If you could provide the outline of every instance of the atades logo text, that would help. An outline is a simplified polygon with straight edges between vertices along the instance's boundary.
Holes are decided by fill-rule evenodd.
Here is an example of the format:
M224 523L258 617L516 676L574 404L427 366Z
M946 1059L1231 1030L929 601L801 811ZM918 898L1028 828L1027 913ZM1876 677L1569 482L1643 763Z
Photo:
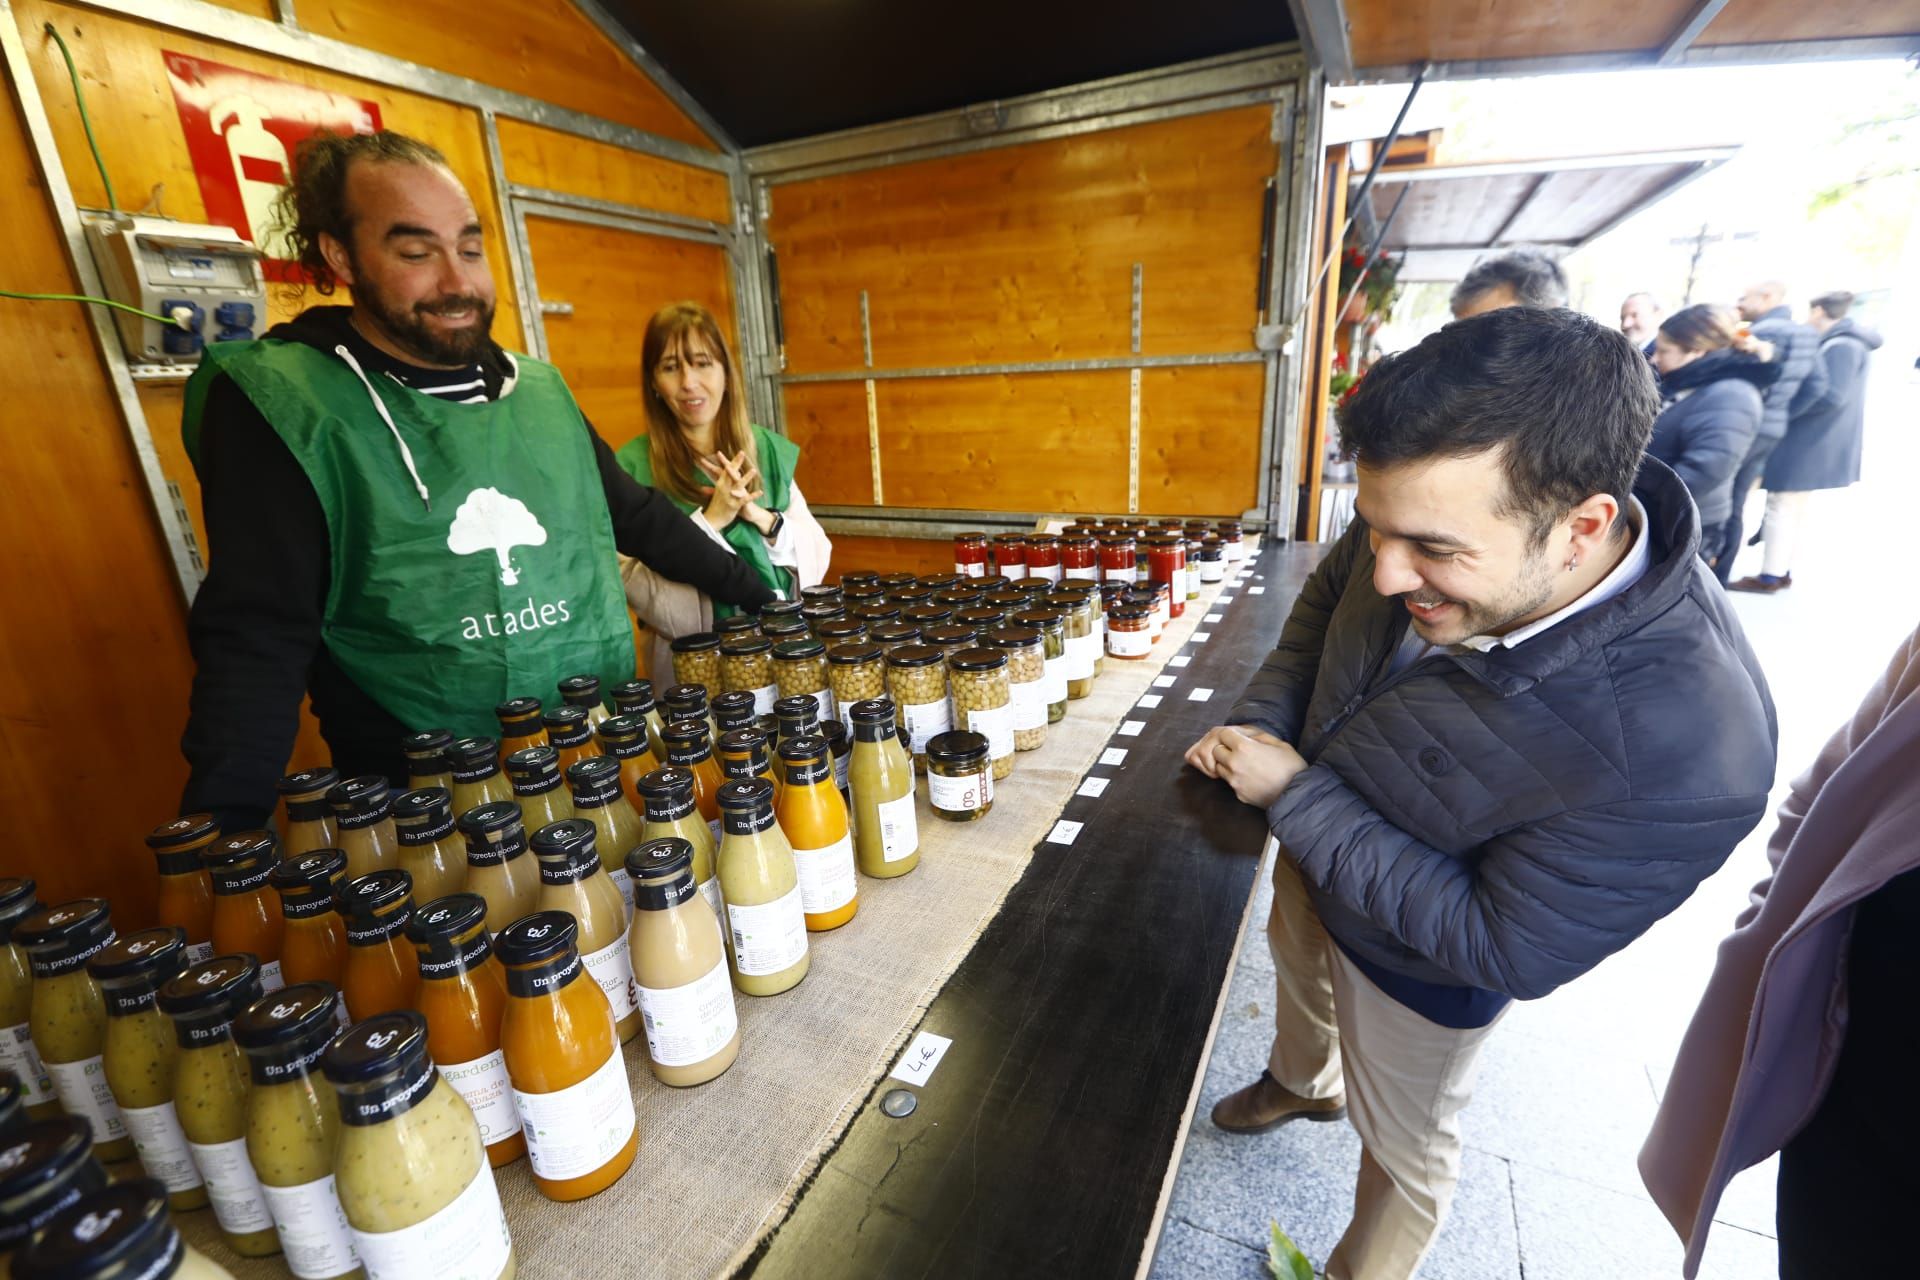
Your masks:
M568 622L571 618L567 601L563 599L556 602L537 604L530 597L525 606L517 610L498 614L490 613L463 618L463 639L471 641L489 637L510 636Z

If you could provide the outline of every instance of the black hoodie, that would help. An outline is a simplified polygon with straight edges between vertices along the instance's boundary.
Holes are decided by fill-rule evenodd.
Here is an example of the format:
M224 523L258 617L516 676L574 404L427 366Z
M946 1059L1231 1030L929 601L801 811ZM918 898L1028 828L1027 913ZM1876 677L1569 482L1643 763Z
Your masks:
M210 387L203 417L199 469L210 566L190 612L189 637L197 667L182 749L192 769L181 810L214 812L230 830L261 826L274 808L275 789L298 735L300 699L308 693L342 778L374 772L404 783L406 766L398 744L407 732L437 726L405 726L358 686L333 660L320 636L331 575L327 519L303 468L244 392L223 376ZM618 547L668 577L689 583L715 599L753 607L773 597L750 567L705 535L668 499L634 480L588 424ZM365 368L407 380L407 367L369 344L348 322L349 307L316 307L268 334L328 351L343 344ZM480 362L487 398L497 396L511 367L500 349L492 346Z

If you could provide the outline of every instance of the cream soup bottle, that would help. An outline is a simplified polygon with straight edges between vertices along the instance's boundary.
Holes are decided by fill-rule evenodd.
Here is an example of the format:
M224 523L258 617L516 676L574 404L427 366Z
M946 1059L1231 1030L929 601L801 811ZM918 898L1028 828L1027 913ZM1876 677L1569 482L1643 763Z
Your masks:
M735 986L743 993L760 996L778 995L798 984L807 974L810 960L801 891L793 851L774 820L772 785L763 778L724 783L717 794L725 828L719 854L719 871L728 919Z
M467 877L464 843L457 833L449 790L438 787L427 787L407 791L393 801L392 814L399 845L398 866L411 876L416 903L465 890Z
M599 862L595 827L581 818L550 825L533 834L531 844L540 866L541 889L536 910L568 912L577 923L580 960L607 998L614 1015L620 1042L624 1044L640 1032L641 1024L626 938L626 904Z
M391 815L391 791L386 779L375 775L364 775L341 783L327 793L335 816L336 844L347 856L349 879L400 866L398 840Z
M285 806L288 823L280 842L282 857L291 857L320 848L335 847L334 814L327 796L341 782L338 772L330 766L288 774L280 779L278 788Z
M739 1027L725 948L717 919L699 896L691 874L692 848L686 839L670 837L649 841L628 855L627 866L634 886L635 914L628 941L653 1074L664 1084L681 1087L699 1085L720 1076L736 1059L739 1051Z
M520 806L511 800L477 806L462 813L457 823L466 841L469 872L468 891L479 895L487 904L485 928L492 934L536 908L540 888L537 861L528 854L526 831Z
M718 846L711 828L697 810L695 799L695 779L690 771L675 766L654 770L641 780L639 788L644 805L643 838L647 841L674 836L687 841L692 851L691 873L698 889L724 927L725 911L717 871Z
M514 801L520 805L527 828L533 830L574 816L572 800L564 785L559 754L555 746L545 745L523 749L508 756L505 765Z

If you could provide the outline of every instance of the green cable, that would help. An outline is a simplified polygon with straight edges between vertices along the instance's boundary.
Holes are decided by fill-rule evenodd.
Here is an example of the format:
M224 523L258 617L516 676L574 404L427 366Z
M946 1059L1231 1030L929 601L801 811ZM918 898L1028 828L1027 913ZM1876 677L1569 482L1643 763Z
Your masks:
M113 187L95 138L93 129L87 109L79 76L67 44L55 25L49 21L45 25L45 31L57 44L62 54L72 82L79 114L88 143L105 189L109 209L117 212L118 208Z
M163 316L112 300L72 294L22 292L0 289L0 296L29 301L65 301L96 304L117 309L141 317L157 321L166 326L186 329L185 325L171 317Z

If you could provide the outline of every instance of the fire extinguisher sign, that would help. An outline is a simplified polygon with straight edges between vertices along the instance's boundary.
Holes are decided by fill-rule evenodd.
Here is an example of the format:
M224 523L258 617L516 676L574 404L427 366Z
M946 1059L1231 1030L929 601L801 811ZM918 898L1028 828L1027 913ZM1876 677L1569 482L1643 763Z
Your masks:
M304 278L283 238L271 226L271 203L292 177L292 157L298 143L316 132L374 132L382 126L377 103L169 51L162 54L209 222L231 227L264 251L266 278L276 282L298 282Z

